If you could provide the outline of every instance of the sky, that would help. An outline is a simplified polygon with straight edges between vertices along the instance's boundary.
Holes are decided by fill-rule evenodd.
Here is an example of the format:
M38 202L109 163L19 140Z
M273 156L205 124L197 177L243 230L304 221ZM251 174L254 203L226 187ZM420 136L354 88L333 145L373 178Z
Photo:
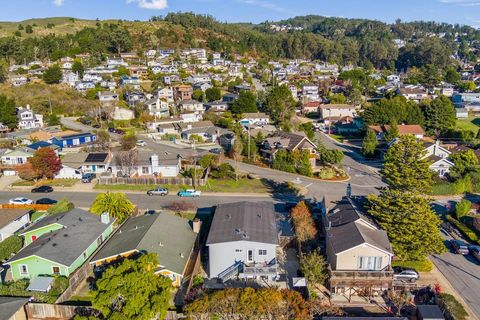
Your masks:
M463 24L480 27L480 0L0 0L0 21L19 21L31 18L53 17L64 16L88 19L113 19L148 20L151 16L165 15L169 12L192 11L196 13L209 14L221 21L236 22L258 22L279 20L291 17L310 14L351 18L366 18L392 22L399 18L404 21L423 20Z

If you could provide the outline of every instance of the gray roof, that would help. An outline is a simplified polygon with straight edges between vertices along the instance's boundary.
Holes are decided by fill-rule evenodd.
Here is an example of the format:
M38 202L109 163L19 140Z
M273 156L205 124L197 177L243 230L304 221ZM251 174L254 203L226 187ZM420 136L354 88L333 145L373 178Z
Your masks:
M159 165L165 166L169 165L173 166L178 164L178 154L167 153L155 153L158 157L159 161ZM145 151L139 150L137 153L137 158L134 166L151 166L151 157L154 153L149 151ZM120 153L116 153L112 158L110 165L113 166L120 166L121 164L118 157Z
M48 292L51 287L52 283L53 285L54 277L42 276L34 279L30 281L30 283L27 289L29 291L33 291Z
M330 228L327 227L326 233L333 250L336 254L365 243L369 244L386 252L393 253L388 237L385 231L379 229L361 213L358 210L348 198L343 198L331 211L326 217L328 224L330 221Z
M272 202L235 202L237 203L220 204L216 208L212 223L207 240L207 245L211 244L238 241L248 241L273 244L278 244L278 231L276 221L274 206Z
M105 224L101 222L101 217L80 209L73 209L70 211L45 217L30 227L27 231L31 231L50 224L58 223L64 226L63 228L44 234L21 250L12 258L7 262L11 262L34 255L56 262L65 266L70 266L115 220L111 218L109 223Z
M26 304L28 303L29 298L27 297L0 297L0 320L8 320L15 315L16 312Z
M0 212L0 229L9 224L13 221L17 219L18 219L26 214L28 214L32 210L18 209L1 209Z
M277 142L282 144L285 149L289 150L293 150L296 148L300 148L300 149L304 147L311 148L315 146L303 133L293 133L280 131L269 137L265 139L270 146L274 146Z
M85 162L89 154L84 152L80 152L78 153L69 153L65 154L62 160L62 165L67 166L73 168L80 168Z
M157 253L160 265L164 268L182 275L194 246L197 235L193 231L189 220L167 213L161 213L134 217L126 221L97 254L92 259L92 261L100 261L110 257L114 257L127 252L134 251L146 251L150 253Z

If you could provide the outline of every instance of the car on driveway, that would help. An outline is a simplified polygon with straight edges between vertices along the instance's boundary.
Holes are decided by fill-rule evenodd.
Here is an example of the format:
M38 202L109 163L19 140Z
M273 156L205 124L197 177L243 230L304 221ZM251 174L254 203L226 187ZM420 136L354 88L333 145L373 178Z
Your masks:
M179 191L177 195L180 197L199 197L201 195L201 191L199 191L192 189L185 189L180 191Z
M154 189L147 191L147 195L151 196L156 195L164 196L168 195L168 189L166 188L158 188Z
M470 254L479 262L480 262L480 246L476 245L472 246L470 246L469 249Z
M223 149L221 148L213 148L209 150L210 153L217 154L223 154Z
M454 239L450 241L454 252L457 254L467 255L469 254L469 250L467 245L464 241L456 239Z
M16 197L18 198L13 198L9 200L9 204L13 204L24 205L33 204L33 200L27 198L21 197Z
M138 140L136 143L137 146L145 147L147 145L145 141L143 140Z
M82 176L82 182L85 183L90 183L95 177L96 179L96 174L92 173L87 173Z
M53 205L57 203L58 201L53 199L47 198L42 198L35 201L36 204L50 205Z
M53 192L53 188L50 186L44 185L32 189L31 192L34 193L49 193Z
M396 267L393 267L394 275L393 274L394 280L405 282L415 282L419 279L419 275L417 271L415 269L411 268L406 268L398 266L394 266Z
M109 132L114 133L116 132L116 129L112 127L109 127L108 130Z

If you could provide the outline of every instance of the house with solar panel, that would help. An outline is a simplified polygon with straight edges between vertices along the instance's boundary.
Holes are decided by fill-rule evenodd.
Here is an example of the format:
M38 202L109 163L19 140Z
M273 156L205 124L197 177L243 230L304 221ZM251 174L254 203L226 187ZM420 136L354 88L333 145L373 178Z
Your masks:
M207 239L206 244L208 248L208 274L210 279L216 278L223 282L233 279L264 279L275 280L278 276L276 253L279 245L279 232L277 226L274 204L270 202L238 202L217 205Z
M51 275L57 275L68 276L85 263L97 249L112 233L115 220L106 213L101 215L95 215L84 210L75 208L67 212L46 216L23 231L20 235L24 237L24 247L13 257L5 263L11 267L9 269L13 280L18 280L24 278L34 279L40 276Z
M112 160L112 153L97 152L93 153L79 152L77 153L67 153L62 160L62 167L58 173L57 172L56 178L63 178L80 179L84 173L91 173L100 174L108 171L108 169Z

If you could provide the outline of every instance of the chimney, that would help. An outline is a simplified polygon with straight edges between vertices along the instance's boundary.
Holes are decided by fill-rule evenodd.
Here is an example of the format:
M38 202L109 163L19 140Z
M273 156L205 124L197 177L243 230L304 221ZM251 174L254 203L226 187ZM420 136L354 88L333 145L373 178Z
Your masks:
M202 222L200 219L196 218L195 218L192 223L193 224L192 229L193 227L193 232L199 234L200 230L201 230L201 226Z
M110 217L108 213L109 212L105 212L101 214L101 223L105 224L109 224L110 222Z
M151 157L151 161L152 167L158 167L159 165L159 156L157 154L153 154Z

